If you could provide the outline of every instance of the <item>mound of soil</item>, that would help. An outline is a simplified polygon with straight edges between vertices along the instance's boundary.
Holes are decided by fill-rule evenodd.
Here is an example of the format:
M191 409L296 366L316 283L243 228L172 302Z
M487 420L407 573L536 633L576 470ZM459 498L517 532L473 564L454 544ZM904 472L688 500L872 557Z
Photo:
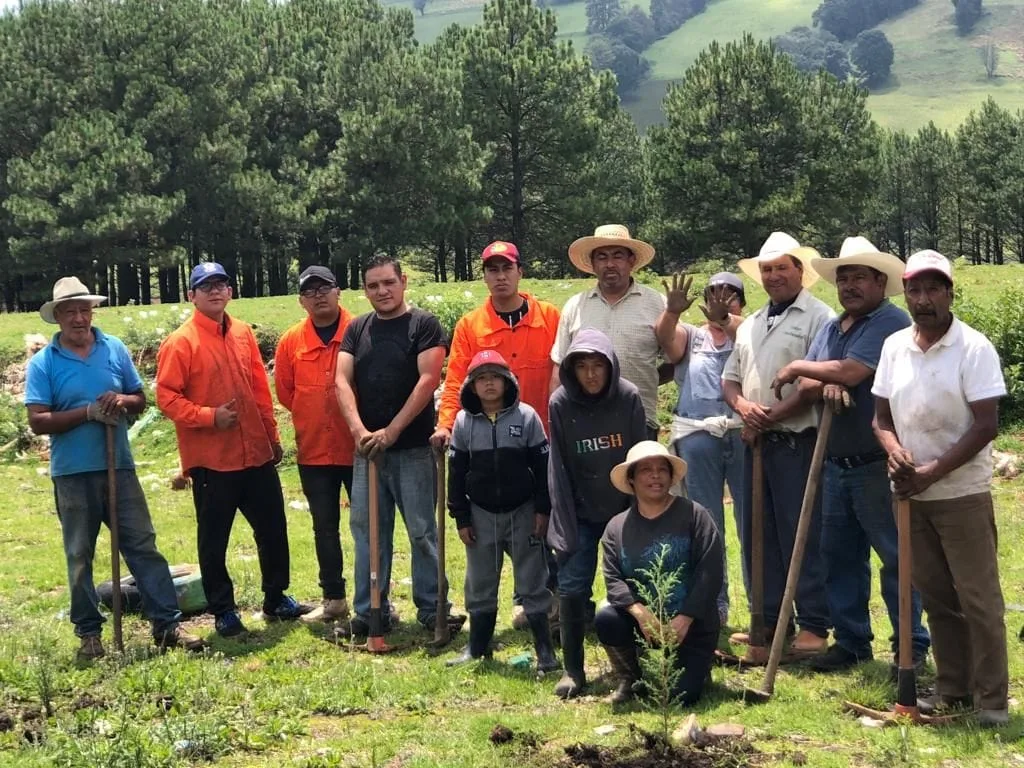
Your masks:
M760 755L746 739L705 737L694 747L681 747L667 744L648 733L639 732L640 744L607 747L578 743L565 748L566 757L561 764L564 768L736 768L758 765Z

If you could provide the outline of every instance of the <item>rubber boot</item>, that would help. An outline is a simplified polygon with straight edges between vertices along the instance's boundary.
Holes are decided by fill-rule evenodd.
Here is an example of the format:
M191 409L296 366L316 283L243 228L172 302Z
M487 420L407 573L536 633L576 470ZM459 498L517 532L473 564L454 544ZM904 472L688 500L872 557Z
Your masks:
M561 667L554 653L548 619L546 613L531 613L526 616L534 641L534 646L537 658L537 672L543 674L557 670Z
M470 614L469 643L458 656L445 662L447 667L455 666L483 658L491 658L492 654L490 646L496 624L497 612L474 612Z
M629 646L621 647L604 645L604 648L609 658L613 672L618 679L616 688L612 693L609 700L613 704L623 704L630 701L635 697L634 686L641 676L636 646L631 643Z
M555 694L564 699L575 698L582 693L586 685L584 666L584 651L585 607L586 597L561 597L559 602L561 642L565 674L555 686Z

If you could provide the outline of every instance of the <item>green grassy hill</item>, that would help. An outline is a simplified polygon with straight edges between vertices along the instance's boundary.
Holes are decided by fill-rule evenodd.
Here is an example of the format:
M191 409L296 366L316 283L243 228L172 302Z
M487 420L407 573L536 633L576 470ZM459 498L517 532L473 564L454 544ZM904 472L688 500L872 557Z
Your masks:
M879 26L895 46L895 60L891 82L871 95L868 103L877 121L886 127L915 130L933 120L939 127L954 128L990 95L1011 111L1024 107L1024 0L984 0L985 14L970 36L960 37L953 23L953 7L949 0L924 0L919 7ZM641 128L661 121L661 102L670 84L680 78L703 48L713 40L732 41L749 32L760 38L774 37L797 25L811 26L811 15L821 0L711 0L707 10L652 46L644 53L652 62L652 77L624 103ZM416 33L422 41L434 40L449 24L473 24L481 21L482 0L436 0L428 5L425 16L416 16ZM585 8L583 1L552 7L559 19L560 34L582 51L587 42ZM999 51L996 77L988 79L982 57L982 48L991 40Z

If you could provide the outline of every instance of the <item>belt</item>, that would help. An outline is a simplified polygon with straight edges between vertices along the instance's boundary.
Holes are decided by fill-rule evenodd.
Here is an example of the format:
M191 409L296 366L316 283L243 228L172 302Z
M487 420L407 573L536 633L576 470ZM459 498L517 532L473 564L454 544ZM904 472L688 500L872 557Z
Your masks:
M879 449L874 451L858 455L842 457L828 456L826 460L831 463L847 469L852 469L861 467L887 459L887 453L883 450Z

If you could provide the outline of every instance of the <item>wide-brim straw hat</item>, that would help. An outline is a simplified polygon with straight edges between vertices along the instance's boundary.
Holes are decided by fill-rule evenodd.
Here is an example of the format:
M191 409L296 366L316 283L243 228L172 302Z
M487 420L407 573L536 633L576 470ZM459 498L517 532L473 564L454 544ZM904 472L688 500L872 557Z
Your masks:
M796 239L786 233L778 232L773 232L764 243L757 257L742 259L738 262L738 267L748 276L758 284L763 285L759 266L760 262L773 261L784 255L794 256L802 265L802 284L804 288L810 288L818 280L818 276L811 263L815 258L820 258L820 254L813 248L801 246Z
M53 299L43 304L40 308L39 313L43 320L50 324L57 324L54 314L55 308L61 303L68 301L90 301L94 307L107 300L106 296L94 294L75 276L58 279L53 288Z
M879 251L868 239L858 236L844 239L838 258L817 258L812 261L812 268L826 281L835 286L838 269L845 266L862 266L870 268L887 275L886 296L891 297L903 293L902 279L905 265L899 258L891 254Z
M612 224L596 227L594 235L577 239L570 245L568 253L571 263L584 273L595 274L591 261L591 254L596 248L621 246L630 249L635 257L634 270L638 270L649 264L654 259L655 249L651 244L632 238L628 228L622 225Z
M672 479L667 492L673 487L679 484L685 476L687 471L687 464L683 459L670 453L665 446L655 441L641 441L633 446L627 454L626 460L613 468L610 474L610 478L613 486L623 493L633 495L634 491L628 480L628 472L630 467L644 459L655 457L667 459L672 468Z

